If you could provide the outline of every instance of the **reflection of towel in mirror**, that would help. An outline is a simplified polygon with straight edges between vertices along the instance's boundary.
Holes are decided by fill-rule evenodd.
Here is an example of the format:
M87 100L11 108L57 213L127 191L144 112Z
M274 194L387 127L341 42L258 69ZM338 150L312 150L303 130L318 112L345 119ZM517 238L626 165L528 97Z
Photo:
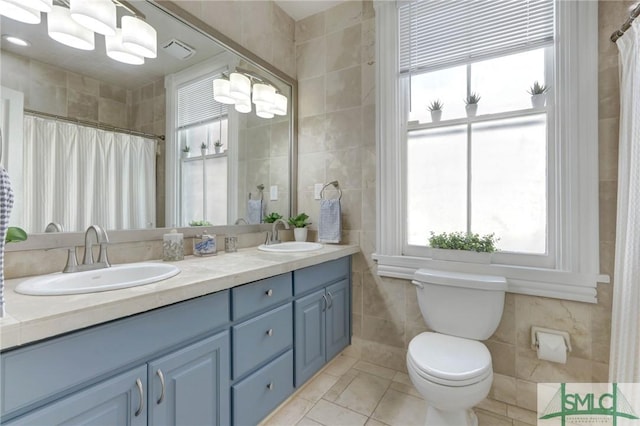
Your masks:
M320 218L318 226L318 238L319 242L328 243L339 243L341 238L341 207L339 199L322 199L320 202Z
M0 318L4 316L4 280L3 265L4 253L5 237L8 227L10 214L13 206L14 198L13 191L12 191L8 174L4 168L0 165Z
M247 220L249 224L258 224L262 223L262 200L255 200L249 199L247 207Z

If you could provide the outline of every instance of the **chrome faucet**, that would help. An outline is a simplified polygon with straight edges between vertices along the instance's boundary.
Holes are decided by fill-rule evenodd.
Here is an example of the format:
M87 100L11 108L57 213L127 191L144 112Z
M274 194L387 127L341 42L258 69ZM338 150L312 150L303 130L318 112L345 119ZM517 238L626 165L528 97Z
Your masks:
M278 223L282 223L284 225L285 229L290 229L289 224L282 219L278 219L273 222L271 232L267 231L267 235L265 243L265 245L276 244L281 242L278 237L278 232L277 227Z
M85 232L85 242L83 262L80 266L77 261L75 246L69 249L67 263L63 271L64 273L77 272L97 269L106 268L111 266L108 260L107 253L107 245L109 242L106 231L101 227L97 225L90 225ZM100 245L99 255L97 263L94 261L92 248L93 246L91 235L95 236L95 243Z
M64 232L64 228L61 224L54 222L50 222L46 227L44 232L47 233L60 232Z
M238 218L235 222L234 224L237 225L239 225L243 223L246 224L248 224L247 220L243 218Z

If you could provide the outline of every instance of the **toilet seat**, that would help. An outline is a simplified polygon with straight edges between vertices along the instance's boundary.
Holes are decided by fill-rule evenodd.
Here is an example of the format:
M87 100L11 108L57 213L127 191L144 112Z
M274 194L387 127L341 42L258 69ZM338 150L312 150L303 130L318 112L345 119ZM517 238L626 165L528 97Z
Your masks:
M431 332L425 332L415 337L409 344L407 360L414 369L417 374L426 380L446 386L456 387L467 386L477 383L492 375L491 356L486 346L477 341Z

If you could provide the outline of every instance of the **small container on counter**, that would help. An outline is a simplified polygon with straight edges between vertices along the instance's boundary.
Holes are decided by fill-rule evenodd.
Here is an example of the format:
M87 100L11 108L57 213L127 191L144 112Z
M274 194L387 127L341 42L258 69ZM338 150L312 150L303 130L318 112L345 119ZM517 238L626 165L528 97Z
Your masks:
M236 236L226 236L225 239L225 252L229 253L236 252L237 252L237 245L238 237Z
M163 235L163 261L178 261L184 259L184 241L182 233L178 233L176 229L172 229L169 233Z
M206 256L217 255L216 237L214 233L213 235L207 234L205 230L202 235L196 235L193 240L193 254L196 256Z

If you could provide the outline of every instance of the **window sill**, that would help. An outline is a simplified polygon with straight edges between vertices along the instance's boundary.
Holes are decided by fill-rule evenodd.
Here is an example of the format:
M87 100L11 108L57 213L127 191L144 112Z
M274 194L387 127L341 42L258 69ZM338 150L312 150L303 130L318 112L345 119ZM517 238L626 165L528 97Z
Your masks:
M490 264L486 265L452 261L443 261L427 258L408 256L373 255L373 259L377 262L377 274L381 276L411 280L418 269L425 268L499 276L503 276L507 279L508 287L508 292L513 293L592 303L597 303L597 294L596 287L598 283L610 283L609 275L578 273L541 268L510 266L512 265Z

